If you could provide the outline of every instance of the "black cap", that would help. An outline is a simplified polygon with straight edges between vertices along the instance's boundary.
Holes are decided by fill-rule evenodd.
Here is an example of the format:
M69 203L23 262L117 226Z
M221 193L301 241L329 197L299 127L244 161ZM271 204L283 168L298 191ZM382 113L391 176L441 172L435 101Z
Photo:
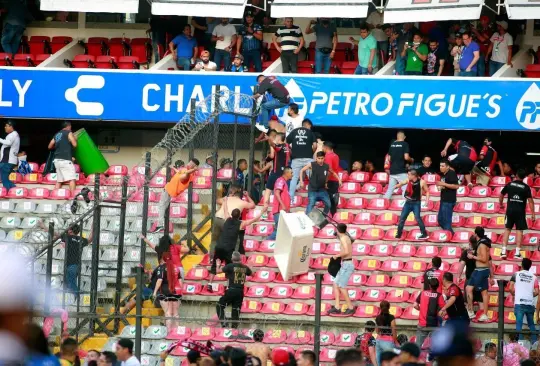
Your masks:
M462 38L462 33L458 32L455 34L455 38Z
M246 11L245 16L246 17L254 17L254 15L252 11Z
M407 342L402 345L400 349L402 353L403 352L408 353L414 357L417 358L420 356L421 351L419 347L414 343L410 342Z

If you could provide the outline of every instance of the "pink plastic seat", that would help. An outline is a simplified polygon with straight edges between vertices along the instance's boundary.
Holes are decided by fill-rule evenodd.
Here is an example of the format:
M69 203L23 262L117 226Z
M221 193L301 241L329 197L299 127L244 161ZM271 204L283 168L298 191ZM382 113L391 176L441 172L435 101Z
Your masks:
M16 187L9 189L9 190L6 196L8 198L17 199L21 199L28 198L28 189L23 187Z
M404 262L397 260L385 260L382 264L379 270L381 271L388 272L398 272L402 270L404 266Z
M263 341L263 343L272 344L280 344L285 343L285 342L287 338L287 333L285 330L279 329L273 329L266 332Z
M200 327L202 328L197 328L192 331L191 339L197 341L206 341L211 340L215 338L215 329L211 327Z
M455 231L451 241L453 243L468 243L469 241L469 239L472 234L472 232L466 231Z
M363 271L374 271L378 270L381 266L381 262L379 260L373 259L361 259L357 267L358 270Z
M442 246L440 250L438 255L443 259L456 259L460 258L462 251L463 250L459 247L453 246L448 246L444 245L446 246Z
M354 182L344 182L340 188L339 187L339 192L342 193L347 194L351 194L360 193L361 188L360 183Z
M31 173L24 175L22 178L22 183L27 184L38 184L42 183L43 177L41 174L37 173Z
M496 177L492 177L489 182L489 186L494 187L503 187L511 181L510 177L506 176L494 176Z
M435 184L440 181L440 176L437 174L424 174L422 177L422 178L428 185L432 185Z
M257 301L251 300L244 300L242 304L241 311L241 313L249 314L252 313L258 313L261 311L262 307L262 303Z
M444 243L448 242L452 239L452 235L450 231L440 230L435 230L430 233L428 241L430 242L439 243Z
M354 316L354 317L361 318L369 318L371 319L376 318L380 311L379 307L372 305L359 305L356 310Z
M379 289L369 289L364 292L364 293L361 299L361 301L368 302L379 302L385 299L386 295L386 291Z
M309 305L303 302L290 302L292 303L287 303L285 309L284 308L283 314L297 316L304 315L308 312L309 308Z
M369 182L371 183L365 183L362 187L360 193L365 194L379 194L383 193L383 189L381 184L379 183Z
M407 261L403 270L404 272L421 273L425 272L427 268L427 263L423 261L415 260L411 260Z
M367 203L366 199L365 199L361 197L351 197L353 198L349 198L346 202L346 208L351 209L363 209L366 207Z
M183 326L179 326L177 327L172 327L169 331L166 337L167 340L183 340L187 339L191 337L191 329L188 327Z
M285 309L285 304L280 302L277 302L271 301L269 302L264 302L262 307L260 311L261 314L275 315L282 314Z
M399 275L394 275L389 282L388 286L391 287L404 288L410 288L413 282L412 278L410 275L398 274Z
M246 297L255 298L267 298L270 292L270 288L268 286L264 285L253 285L248 288L246 293L245 295Z
M303 330L291 330L288 337L287 338L287 342L288 344L297 345L301 345L310 343L312 338L311 333Z
M387 286L390 282L390 278L388 275L384 274L373 274L368 277L367 283L366 281L366 286L371 287L379 287L379 288Z
M366 208L369 210L387 210L390 204L388 199L382 198L374 198L368 202L368 204Z
M394 247L392 245L384 244L376 244L371 247L370 256L385 257L392 256L393 251Z
M387 173L383 172L378 172L374 174L371 180L372 183L379 183L383 185L385 185L388 183L389 177Z
M276 272L272 271L264 270L260 270L255 272L251 278L251 281L257 283L269 283L274 282L274 281L276 277Z
M497 216L495 217L491 217L488 222L486 226L486 228L493 229L504 229L505 227L505 216Z
M359 243L353 243L352 250L353 256L366 256L370 255L371 250L371 246L369 244Z
M393 289L388 292L386 297L385 300L391 303L406 303L408 300L410 295L408 291L407 290L399 289Z
M48 199L50 194L50 193L49 189L43 188L33 188L29 190L28 198L39 199Z
M497 202L481 202L478 208L477 212L483 214L496 214L500 212L501 208L499 203Z
M476 212L478 208L478 204L476 202L466 201L460 201L455 205L454 210L454 212L459 213L472 213Z
M487 218L483 216L475 215L476 216L471 216L467 218L464 225L462 225L466 228L475 228L478 226L486 227L488 222Z
M297 287L294 291L294 292L291 297L293 299L306 300L315 298L315 288L316 287L307 285Z
M349 181L361 183L366 183L370 181L371 179L371 174L367 172L352 172L349 176Z
M365 240L370 240L375 241L382 240L382 237L383 239L385 233L383 229L377 228L373 228L373 227L365 230L362 235L362 239Z
M412 245L408 244L397 244L394 249L394 250L392 254L393 257L401 257L408 258L414 256L416 253L416 247Z
M392 226L397 225L398 221L399 221L399 217L397 214L390 212L386 212L377 216L377 218L375 221L375 225L388 226Z
M476 198L485 198L490 197L492 193L491 188L488 187L476 186L471 189L471 190L469 194L469 197Z
M351 212L343 211L339 211L341 212L336 212L336 213L333 217L333 219L339 223L349 224L352 223L355 218L354 214Z

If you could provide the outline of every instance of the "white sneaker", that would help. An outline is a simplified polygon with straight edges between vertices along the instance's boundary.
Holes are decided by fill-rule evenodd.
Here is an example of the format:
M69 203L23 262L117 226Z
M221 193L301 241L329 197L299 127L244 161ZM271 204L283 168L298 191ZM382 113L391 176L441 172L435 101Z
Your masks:
M521 254L519 250L517 249L516 249L514 257L517 258L521 258Z
M468 310L468 315L470 319L474 319L476 316L475 312L471 310Z
M488 322L490 320L486 314L483 314L479 317L478 322Z
M501 257L502 259L506 259L507 258L506 249L507 248L503 248L501 251Z
M255 127L260 131L264 133L268 133L268 128L265 126L261 124L257 123L256 123Z

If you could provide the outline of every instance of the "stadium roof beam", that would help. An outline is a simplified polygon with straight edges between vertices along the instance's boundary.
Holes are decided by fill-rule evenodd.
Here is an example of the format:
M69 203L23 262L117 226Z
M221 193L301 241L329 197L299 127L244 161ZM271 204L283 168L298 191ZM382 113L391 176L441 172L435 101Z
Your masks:
M392 0L388 0L385 10L384 16L387 23L419 22L435 21L456 20L475 20L479 19L482 8L484 4L483 0Z
M41 0L40 10L45 11L59 11L82 12L120 13L138 13L139 9L139 0Z
M504 4L506 8L509 19L515 20L528 19L540 19L540 2L535 0L505 0Z
M215 17L218 13L220 18L243 18L244 11L247 1L248 0L152 0L152 14L157 15L171 15L194 16L206 17L211 16Z
M369 0L346 0L342 1L328 0L273 0L271 8L271 16L274 18L295 17L302 18L317 18L321 17L330 18L337 18L342 17L345 13L348 18L366 18L368 12Z

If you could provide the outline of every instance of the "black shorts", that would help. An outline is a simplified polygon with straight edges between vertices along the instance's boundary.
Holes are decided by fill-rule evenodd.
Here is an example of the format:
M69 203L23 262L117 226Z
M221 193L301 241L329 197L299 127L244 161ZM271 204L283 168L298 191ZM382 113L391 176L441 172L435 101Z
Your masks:
M514 228L519 231L527 230L528 228L526 217L526 213L524 212L519 212L507 211L506 215L505 216L505 228L510 230Z
M470 174L475 165L475 162L461 155L459 155L449 163L453 166L457 174Z
M275 184L276 180L283 174L280 172L274 172L270 174L266 183L266 184L265 188L273 191L274 189Z
M230 251L218 246L216 246L211 265L210 273L216 275L217 263L218 258L221 262L221 266L231 263L232 263L232 257L233 251Z

